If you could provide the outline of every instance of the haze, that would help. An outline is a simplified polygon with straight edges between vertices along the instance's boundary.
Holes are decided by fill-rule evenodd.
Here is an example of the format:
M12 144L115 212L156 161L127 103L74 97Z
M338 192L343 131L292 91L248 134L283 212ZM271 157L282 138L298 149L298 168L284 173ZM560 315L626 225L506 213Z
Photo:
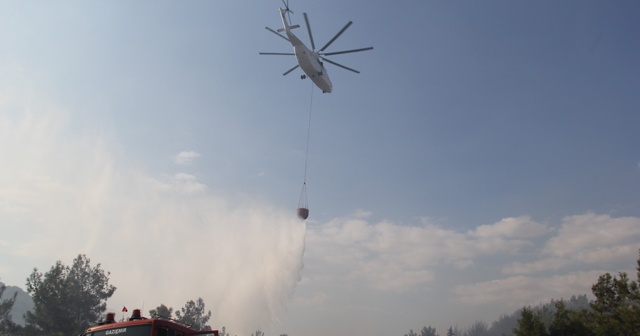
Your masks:
M633 271L640 246L640 115L640 3L633 1L480 1L441 2L433 1L290 1L293 23L304 24L302 13L308 12L317 46L323 44L351 19L354 23L329 49L338 50L375 46L371 52L332 56L333 60L362 72L355 74L328 64L334 92L324 95L300 77L301 71L280 75L295 65L295 58L258 56L259 51L291 52L291 46L263 28L279 28L278 1L193 1L183 2L156 1L64 2L2 1L0 7L0 281L22 287L34 267L46 272L58 259L68 264L81 252L110 272L111 283L119 288L108 303L110 309L143 308L145 313L162 303L177 309L201 296L212 313L211 326L246 336L258 329L269 335L399 335L431 324L442 334L452 325L464 328L479 319L488 323L525 305L586 293L602 272ZM310 106L312 114L307 178L310 218L304 223L294 216L303 181L307 123ZM305 29L297 34L308 42Z

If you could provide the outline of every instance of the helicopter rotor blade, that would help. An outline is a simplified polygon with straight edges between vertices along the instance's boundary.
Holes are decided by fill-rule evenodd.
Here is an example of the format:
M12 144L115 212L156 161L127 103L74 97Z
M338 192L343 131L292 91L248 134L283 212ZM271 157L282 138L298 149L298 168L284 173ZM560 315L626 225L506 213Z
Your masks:
M270 52L259 52L260 55L284 55L289 56L296 55L293 53L286 53Z
M291 23L291 19L290 14L295 13L289 9L288 0L285 3L285 0L282 0L283 3L285 7L285 12L287 12L289 23Z
M291 72L299 67L299 65L297 65L295 66L289 70L284 73L283 72L283 76L285 76Z
M271 32L284 39L289 42L291 41L288 38L281 34L271 28L267 27L264 28Z
M307 13L303 13L309 36L313 52L314 50L315 52L315 46L314 41L311 30L310 25L308 18Z
M325 53L321 53L320 55L324 55L328 56L342 54L358 52L364 51L371 50L374 48L372 47L368 47L366 48L355 49L349 50L341 51Z
M320 52L323 51L337 39L353 22L351 21L349 21L331 40L324 46L319 50Z
M342 68L359 74L360 72L356 70L345 66L330 60L321 56L320 57L320 58L327 62Z

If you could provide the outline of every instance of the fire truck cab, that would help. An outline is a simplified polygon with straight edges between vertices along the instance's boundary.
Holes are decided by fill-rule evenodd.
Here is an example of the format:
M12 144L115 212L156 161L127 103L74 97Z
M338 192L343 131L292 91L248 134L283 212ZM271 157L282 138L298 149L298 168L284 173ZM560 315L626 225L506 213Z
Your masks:
M105 320L96 326L88 328L81 336L175 336L208 335L218 336L218 330L194 330L187 326L176 321L167 318L159 317L148 318L142 317L139 309L135 309L128 320L117 322L115 320L115 313L108 313Z

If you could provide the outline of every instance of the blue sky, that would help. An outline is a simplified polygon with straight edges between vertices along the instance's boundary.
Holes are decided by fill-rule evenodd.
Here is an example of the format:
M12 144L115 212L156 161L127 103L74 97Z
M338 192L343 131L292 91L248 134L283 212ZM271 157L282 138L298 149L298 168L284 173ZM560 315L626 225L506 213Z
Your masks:
M300 78L300 69L284 78L281 74L296 64L294 57L258 56L259 51L289 52L292 47L263 28L279 28L278 1L140 1L43 3L31 1L7 1L0 3L0 252L0 280L21 287L34 266L46 270L58 260L68 263L81 252L108 270L117 289L109 307L144 306L147 311L163 302L176 308L201 295L213 313L212 324L244 336L259 328L270 334L315 335L337 332L359 335L381 333L400 335L429 324L442 332L451 324L464 328L478 319L489 322L524 305L587 292L600 273L633 269L640 245L640 132L640 34L640 5L632 1L444 2L290 1L293 22L303 24L302 12L308 12L317 46L322 45L350 20L355 22L327 51L374 46L374 51L330 57L362 72L356 74L328 65L334 91L324 95ZM307 176L310 217L304 224L294 217L304 176L306 128L311 105L312 115ZM305 29L296 33L308 42Z

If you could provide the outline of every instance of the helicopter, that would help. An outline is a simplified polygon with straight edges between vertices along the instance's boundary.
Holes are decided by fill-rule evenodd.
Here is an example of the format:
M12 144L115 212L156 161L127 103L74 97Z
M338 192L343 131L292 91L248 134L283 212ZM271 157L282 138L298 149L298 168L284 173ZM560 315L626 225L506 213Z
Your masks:
M371 47L333 52L324 52L353 22L349 21L333 38L316 52L315 45L308 18L307 13L303 13L312 49L309 49L291 30L301 27L298 25L291 25L287 17L287 13L293 13L288 6L288 2L282 1L286 8L279 8L279 12L283 23L283 28L276 30L266 27L266 29L291 43L295 53L260 52L259 55L295 55L297 59L298 64L284 73L285 76L299 67L305 72L300 79L310 78L317 87L321 89L323 93L331 93L332 89L332 84L329 78L328 72L324 66L323 61L327 62L342 68L357 73L361 72L330 60L324 56L327 56L371 50L374 48ZM287 36L281 34L283 31Z

